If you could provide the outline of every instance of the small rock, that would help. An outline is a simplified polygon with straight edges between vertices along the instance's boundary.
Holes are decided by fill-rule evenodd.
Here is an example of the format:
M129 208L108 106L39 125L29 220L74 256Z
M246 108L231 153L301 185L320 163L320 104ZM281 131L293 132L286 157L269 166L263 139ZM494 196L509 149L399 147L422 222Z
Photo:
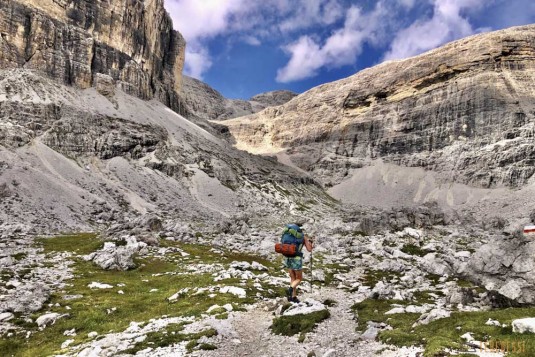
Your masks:
M235 269L242 270L247 270L251 269L251 264L245 261L240 262L236 261L235 261L230 264L230 267Z
M413 328L414 327L418 325L424 325L428 324L433 321L443 318L449 317L451 315L451 311L449 311L439 308L437 308L432 310L428 313L425 313L421 316L417 322L413 324Z
M61 346L61 349L64 349L68 347L68 346L74 342L74 339L69 339L65 341L64 341Z
M6 287L11 287L15 288L20 286L21 285L23 284L20 281L16 280L11 280L6 283Z
M43 328L47 326L48 325L54 324L57 319L66 315L61 315L58 313L49 313L44 315L43 315L36 319L36 322L39 328Z
M294 304L286 310L284 311L283 316L290 316L302 314L309 314L313 312L322 311L327 309L325 305L313 299L308 298L298 304Z
M98 333L94 331L91 332L87 334L88 338L92 339L98 336Z
M0 313L0 322L4 321L8 321L14 318L14 314L13 314L9 312L3 312L5 313Z
M113 288L113 286L108 284L105 284L97 282L93 282L88 285L88 287L91 289L108 289Z
M468 342L473 341L474 341L474 340L473 336L469 333L468 332L459 337L462 339L463 339Z
M146 340L147 336L145 335L141 335L143 336L139 336L133 340L135 341L133 342L140 343Z
M315 281L325 282L325 272L321 269L317 269L312 271L312 279Z
M233 286L225 286L220 288L220 292L223 293L229 293L237 296L240 298L245 298L246 296L246 291L242 288L237 287Z
M262 264L255 261L253 261L251 265L251 267L253 270L266 271L269 269L263 265Z
M330 349L324 353L322 357L335 357L336 355L335 356L336 350L334 349Z
M492 320L490 317L487 322L486 321L485 325L493 326L497 326L499 327L501 326L500 322L496 320Z
M380 330L376 327L375 326L371 326L366 329L366 330L360 337L361 339L366 340L375 340Z
M64 336L76 336L76 332L74 327L73 329L64 331Z
M216 304L217 305L213 305L208 308L206 312L209 313L215 310L220 308L220 306Z
M384 313L385 315L396 314L404 313L406 312L404 308L402 307L396 307Z

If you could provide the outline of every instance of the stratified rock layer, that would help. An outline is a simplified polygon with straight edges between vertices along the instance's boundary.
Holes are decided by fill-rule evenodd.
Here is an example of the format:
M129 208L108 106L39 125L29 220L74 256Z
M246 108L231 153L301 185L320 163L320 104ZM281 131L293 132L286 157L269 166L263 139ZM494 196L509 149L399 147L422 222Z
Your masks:
M217 222L221 219L239 215L243 212L257 212L264 221L268 214L285 214L301 201L313 197L326 197L321 189L307 176L267 158L254 156L235 149L231 145L176 113L156 100L145 101L104 85L84 90L62 85L33 71L22 69L0 70L0 225L25 224L37 231L94 229L97 225L129 222L145 213L176 220ZM131 232L140 225L136 224L127 230Z
M93 1L83 0L9 0L0 2L0 68L22 68L42 71L53 78L68 85L74 85L82 89L97 85L102 78L97 74L105 74L126 93L145 99L156 98L176 111L184 113L179 95L185 51L185 41L179 33L173 30L173 24L163 5L163 0L148 1L130 0Z
M314 88L282 106L270 108L254 115L225 122L237 143L238 148L258 153L275 153L286 151L294 164L312 173L327 186L333 186L350 177L358 169L379 161L400 166L419 167L436 172L442 182L455 182L483 188L524 186L535 173L535 144L533 139L535 122L535 26L529 25L475 36L454 42L425 54L405 60L385 63L362 71L351 77Z

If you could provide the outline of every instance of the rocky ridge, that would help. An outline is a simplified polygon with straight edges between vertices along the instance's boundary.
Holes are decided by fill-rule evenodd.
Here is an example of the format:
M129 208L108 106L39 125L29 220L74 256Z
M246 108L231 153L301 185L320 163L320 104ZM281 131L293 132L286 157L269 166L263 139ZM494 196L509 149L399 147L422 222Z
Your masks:
M297 95L296 93L281 90L263 93L252 97L248 100L230 99L226 98L207 84L194 78L183 75L182 96L189 113L200 118L208 120L224 120L252 114L260 111L268 107L279 106L289 101Z
M238 148L255 153L275 154L309 173L325 185L335 197L343 199L373 205L375 201L398 201L400 205L436 200L448 206L460 206L471 200L479 205L481 199L503 188L525 188L533 183L535 147L533 141L535 115L533 83L535 76L535 26L529 25L474 36L454 42L424 54L404 60L387 62L360 72L348 78L316 87L281 106L266 109L258 114L219 123L227 126ZM366 197L367 192L378 192L374 197ZM355 195L347 195L348 190L355 190ZM372 188L375 181L381 183Z

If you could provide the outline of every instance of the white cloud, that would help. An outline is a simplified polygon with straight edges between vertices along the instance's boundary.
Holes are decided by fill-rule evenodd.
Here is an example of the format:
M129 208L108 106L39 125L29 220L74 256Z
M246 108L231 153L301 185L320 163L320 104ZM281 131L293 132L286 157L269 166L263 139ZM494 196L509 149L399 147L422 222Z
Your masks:
M344 8L338 0L294 0L292 7L293 10L291 15L282 21L278 26L281 32L284 33L305 29L318 24L325 25L330 25L343 18L344 14Z
M202 78L203 73L204 73L212 66L212 62L210 58L209 54L206 48L202 47L196 47L190 46L186 48L186 59L184 71L186 75L196 78Z
M165 0L166 7L173 19L175 28L181 32L187 41L187 48L185 69L186 73L200 79L212 66L212 55L209 50L209 43L220 35L228 47L238 42L259 46L265 43L279 43L289 56L287 64L278 70L276 80L280 82L296 81L314 76L323 68L331 68L355 64L365 43L378 49L390 46L385 59L402 58L420 53L454 39L469 35L479 31L471 26L467 16L487 4L482 0L426 0L434 6L432 16L414 21L411 25L399 31L405 25L402 17L418 4L415 0L378 0L373 9L365 11L353 1L343 0L265 0L259 1L239 0Z
M283 48L287 53L291 53L291 58L287 65L283 68L278 70L276 80L279 82L288 82L307 78L315 75L317 70L325 64L325 58L322 57L321 53L321 49L317 43L310 36L303 36L295 42Z
M290 55L290 59L286 66L278 70L276 80L283 83L300 80L314 76L321 67L338 67L355 63L358 56L361 53L364 42L375 38L375 31L382 26L381 21L386 14L384 7L380 1L374 10L367 14L363 14L361 9L356 6L352 6L347 12L343 28L334 31L324 42L323 47L310 36L303 36L297 41L284 47L283 50Z
M179 30L186 40L187 43L186 50L185 73L195 78L202 79L203 74L212 66L212 62L208 47L204 42L209 39L229 31L233 25L232 21L235 16L250 9L249 2L242 0L205 0L201 1L195 0L166 0L165 5L172 18L175 29Z
M230 26L229 21L232 15L242 12L246 12L250 7L245 0L226 0L222 1L218 0L166 0L166 6L173 20L174 27L179 30L186 39L196 41L204 38L208 38L225 32Z
M406 58L437 47L447 42L473 34L477 31L472 27L467 17L463 17L463 11L471 10L475 11L481 8L485 4L485 0L434 0L434 8L433 15L430 19L424 20L417 20L408 27L398 32L391 45L390 49L385 56L385 60Z
M261 45L261 42L257 37L253 36L245 36L242 38L243 42L244 42L252 46L257 46Z
M317 25L330 25L343 18L345 9L340 0L267 0L259 1L237 0L165 0L165 5L173 20L174 26L183 35L187 42L186 69L189 74L202 80L202 76L211 66L211 56L208 49L208 42L219 35L236 35L235 39L253 46L261 45L263 39L281 38ZM195 50L189 49L194 46Z
M406 8L411 9L415 4L415 0L398 0L400 4Z

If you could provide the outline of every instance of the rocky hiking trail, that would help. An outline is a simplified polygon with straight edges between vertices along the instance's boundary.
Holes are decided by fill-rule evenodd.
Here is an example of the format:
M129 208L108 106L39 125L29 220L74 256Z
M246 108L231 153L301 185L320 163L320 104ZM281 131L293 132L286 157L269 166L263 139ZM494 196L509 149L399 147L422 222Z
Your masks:
M1 240L3 261L0 289L0 351L7 356L66 356L89 357L112 356L338 356L431 357L450 354L496 357L505 355L488 350L500 340L523 346L524 350L510 351L508 357L531 356L535 351L533 328L525 318L535 316L535 309L455 275L461 268L467 270L471 261L479 261L478 250L489 237L472 235L466 240L466 233L451 227L436 227L425 232L410 228L396 232L371 235L355 234L332 238L344 244L334 245L327 237L316 247L312 275L305 255L304 281L299 292L300 304L289 304L283 296L289 280L279 256L272 253L270 248L277 234L258 228L250 236L251 242L238 245L237 235L197 233L186 241L166 238L147 244L131 236L113 239L93 234L81 234L36 239L22 234L16 239Z
M311 332L307 333L303 342L298 342L298 336L288 337L273 334L270 329L274 318L274 312L260 307L245 313L241 313L230 318L231 331L220 343L217 350L195 354L199 356L222 356L226 357L241 356L345 356L365 357L375 355L378 351L385 350L387 345L372 341L359 341L359 335L355 330L355 317L350 307L354 304L353 297L348 293L335 288L324 287L312 294L304 293L301 297L302 301L308 299L336 301L333 306L329 307L330 317L322 322ZM284 303L284 299L276 299L273 303L278 307L277 303Z

